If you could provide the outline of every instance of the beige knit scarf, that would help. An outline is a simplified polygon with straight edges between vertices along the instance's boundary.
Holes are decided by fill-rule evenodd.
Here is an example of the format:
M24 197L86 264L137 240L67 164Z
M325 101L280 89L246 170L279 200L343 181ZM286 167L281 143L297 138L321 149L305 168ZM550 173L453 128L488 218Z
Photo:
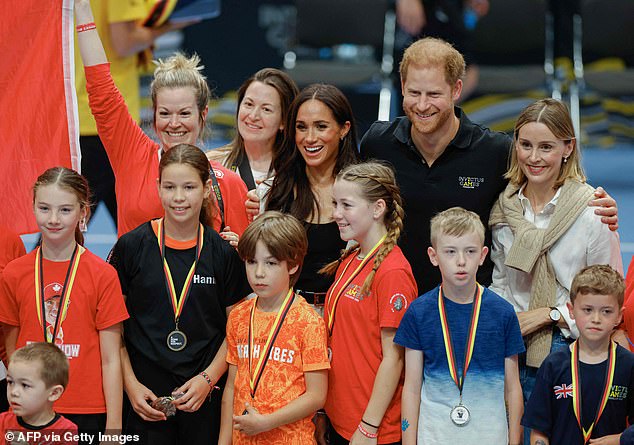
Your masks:
M540 229L530 222L525 220L523 208L517 195L520 187L510 184L500 195L492 210L489 222L490 227L504 223L509 225L514 235L514 240L505 261L505 265L532 274L532 283L529 310L554 306L557 292L556 279L548 253L549 249L572 225L587 206L595 190L587 184L570 179L563 184L552 219L547 229ZM526 336L527 354L527 365L539 367L549 353L552 339L552 331L549 326Z

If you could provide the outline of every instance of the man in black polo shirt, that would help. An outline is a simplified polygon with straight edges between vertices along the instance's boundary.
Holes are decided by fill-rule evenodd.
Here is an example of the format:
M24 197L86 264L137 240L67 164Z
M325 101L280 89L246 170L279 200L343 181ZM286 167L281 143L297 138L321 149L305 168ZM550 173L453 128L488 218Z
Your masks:
M404 202L405 214L404 228L399 244L411 265L421 295L441 283L440 271L429 262L426 249L431 245L429 224L432 217L439 212L455 206L459 206L476 212L487 228L491 208L507 183L504 177L512 142L508 135L492 131L471 121L455 103L461 94L465 65L463 56L449 44L442 40L433 38L422 38L406 49L400 67L404 111L406 115L389 122L375 122L363 137L360 149L362 157L386 160L394 166ZM603 220L616 230L616 203L608 195L605 199L597 200L596 205L604 205L599 214L613 217ZM478 273L478 281L487 287L491 282L493 265L488 256ZM487 230L485 244L491 246L491 231Z

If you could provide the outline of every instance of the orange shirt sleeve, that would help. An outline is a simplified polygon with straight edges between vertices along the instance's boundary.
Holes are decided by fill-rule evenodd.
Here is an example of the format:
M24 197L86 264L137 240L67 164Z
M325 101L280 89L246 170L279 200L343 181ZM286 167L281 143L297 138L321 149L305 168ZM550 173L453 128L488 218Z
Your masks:
M302 352L303 364L303 371L305 372L328 369L330 368L327 349L327 335L324 320L318 316L314 316L308 321L302 332L303 340L303 348Z
M117 179L122 172L130 171L134 174L140 174L136 169L140 168L137 162L143 158L146 150L156 151L157 145L142 130L129 113L126 103L111 77L109 64L101 64L84 68L87 82L86 87L88 92L90 109L95 119L99 136L104 146L115 175Z

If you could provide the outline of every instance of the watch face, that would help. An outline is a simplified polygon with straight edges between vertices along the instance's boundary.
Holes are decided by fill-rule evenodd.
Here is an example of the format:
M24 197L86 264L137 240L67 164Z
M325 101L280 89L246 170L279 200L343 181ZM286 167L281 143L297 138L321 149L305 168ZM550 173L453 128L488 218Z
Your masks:
M552 309L550 312L550 317L552 321L556 322L560 320L561 316L561 314L558 309Z

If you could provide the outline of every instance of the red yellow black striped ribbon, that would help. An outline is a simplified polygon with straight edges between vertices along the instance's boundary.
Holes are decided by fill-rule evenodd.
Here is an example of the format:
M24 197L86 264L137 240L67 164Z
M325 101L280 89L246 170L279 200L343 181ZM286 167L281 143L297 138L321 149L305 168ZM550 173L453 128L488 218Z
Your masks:
M456 359L443 299L442 285L439 290L438 301L438 306L444 342L449 369L451 377L457 386L461 395L468 369L473 353L482 300L483 287L477 283L477 288L474 296L472 314L465 349L464 361L462 369L462 376L458 376L458 365Z
M158 222L157 238L163 263L167 292L173 308L176 326L178 330L178 322L182 313L185 303L189 296L194 275L201 252L203 248L204 238L204 229L200 223L198 227L196 249L196 256L184 283L180 294L180 298L177 298L177 294L171 272L165 256L165 240L164 219L162 218Z
M606 371L605 384L603 392L597 411L595 419L586 431L584 428L582 421L581 380L580 378L579 359L578 340L572 343L571 359L570 366L571 366L573 398L573 410L579 426L582 432L585 445L590 439L593 429L598 422L608 402L610 391L612 387L616 361L616 352L617 344L612 340L609 351L608 364Z
M340 281L344 277L349 266L355 261L355 255L350 255L350 259L346 265L338 278L328 290L325 301L325 313L327 317L327 325L329 335L332 335L335 319L335 312L340 298L346 288L363 269L374 257L385 240L387 235L384 235L372 248L345 282L339 288L338 286Z
M86 249L77 243L71 257L69 265L61 292L61 297L52 331L47 330L46 311L44 297L44 290L45 286L43 274L43 256L41 250L41 246L37 248L35 256L35 294L37 313L38 319L43 329L44 341L54 343L58 332L61 328L62 324L65 319L70 301L70 296L74 283L81 256Z
M255 398L255 394L276 338L280 331L286 316L294 300L294 293L292 287L288 292L277 314L273 324L270 330L265 344L256 362L255 369L253 365L254 335L254 318L255 310L259 297L253 298L253 304L251 309L248 336L248 362L250 390L252 399Z
M169 18L169 17L175 8L178 0L156 0L149 13L142 23L144 27L158 27L164 24Z

